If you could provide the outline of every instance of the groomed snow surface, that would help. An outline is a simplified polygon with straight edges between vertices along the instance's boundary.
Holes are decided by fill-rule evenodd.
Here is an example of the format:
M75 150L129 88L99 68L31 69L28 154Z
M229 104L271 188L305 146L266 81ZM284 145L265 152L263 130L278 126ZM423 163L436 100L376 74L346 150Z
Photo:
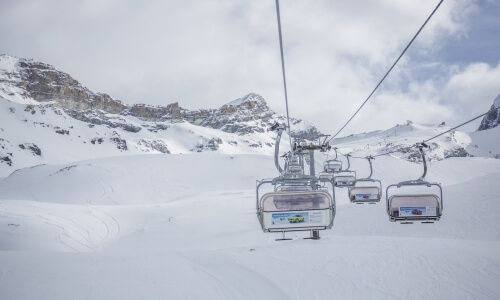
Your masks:
M320 232L321 240L305 240L309 232L287 233L292 241L274 241L282 235L263 233L255 215L255 180L277 176L272 157L255 155L221 155L210 153L194 155L142 155L105 158L60 165L44 165L18 170L0 182L0 299L500 299L500 160L489 158L451 158L429 165L428 180L442 182L444 191L444 216L438 223L405 225L389 222L384 203L358 205L349 203L346 189L336 190L338 210L333 229ZM381 179L384 185L419 178L423 166L385 155L374 160L374 178ZM361 177L368 172L367 162L354 159L353 166Z

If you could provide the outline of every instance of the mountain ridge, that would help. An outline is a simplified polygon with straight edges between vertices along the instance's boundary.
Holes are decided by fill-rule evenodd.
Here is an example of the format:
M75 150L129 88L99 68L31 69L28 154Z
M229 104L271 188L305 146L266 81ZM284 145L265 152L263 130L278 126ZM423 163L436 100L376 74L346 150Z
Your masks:
M226 154L251 154L274 155L276 134L266 129L277 123L286 123L286 117L272 111L262 96L252 93L231 101L215 109L186 110L176 102L163 107L144 104L127 105L106 95L92 92L70 76L46 64L0 54L0 154L0 177L5 177L17 169L44 164L60 164L104 157L143 154L177 154L207 152ZM339 152L355 156L382 155L387 153L409 161L420 162L421 158L414 144L451 129L445 125L422 125L409 122L389 129L357 134L332 140L330 144L339 148ZM470 135L459 131L453 131L431 142L426 154L431 162L451 157L477 155L500 158L500 152L495 143L489 143L483 134ZM291 119L291 132L293 136L313 139L321 133L311 124L299 119ZM290 150L288 143L282 142L281 153ZM358 148L359 143L365 145L362 150Z
M54 102L63 108L67 114L76 119L96 125L118 126L132 132L139 132L140 128L112 121L113 117L108 116L109 113L118 116L133 116L143 121L156 122L175 122L186 121L192 124L221 130L226 132L244 134L252 132L264 132L266 126L270 127L277 121L283 121L284 117L271 110L262 96L252 93L228 103L217 109L206 109L190 110L180 107L178 101L162 106L155 106L144 104L137 104L129 105L104 93L96 93L89 90L68 74L60 71L48 64L31 60L5 55L0 55L0 95L4 98L18 103L31 104ZM314 125L308 124L295 129L295 133L304 135L310 139L315 139L320 133ZM304 121L291 118L294 125Z

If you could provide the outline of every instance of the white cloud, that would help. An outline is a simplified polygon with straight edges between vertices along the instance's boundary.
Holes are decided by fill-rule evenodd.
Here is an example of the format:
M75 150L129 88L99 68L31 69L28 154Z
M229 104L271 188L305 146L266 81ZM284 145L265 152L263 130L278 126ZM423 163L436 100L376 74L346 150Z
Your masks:
M92 90L107 93L128 103L144 102L156 105L164 105L177 101L185 108L205 108L218 107L249 92L256 92L265 97L271 107L279 113L285 112L276 16L274 1L189 0L163 1L100 1L94 0L75 3L57 0L26 0L0 3L0 52L43 61L69 73ZM282 0L280 4L291 115L309 120L328 133L335 133L363 102L437 4L437 0L378 0L330 1ZM388 127L412 118L415 122L434 123L453 119L449 112L460 118L471 112L468 106L473 97L485 99L498 92L494 88L498 67L460 65L454 66L443 63L433 55L449 39L456 39L467 34L472 12L477 12L478 0L456 0L444 2L400 63L343 134Z

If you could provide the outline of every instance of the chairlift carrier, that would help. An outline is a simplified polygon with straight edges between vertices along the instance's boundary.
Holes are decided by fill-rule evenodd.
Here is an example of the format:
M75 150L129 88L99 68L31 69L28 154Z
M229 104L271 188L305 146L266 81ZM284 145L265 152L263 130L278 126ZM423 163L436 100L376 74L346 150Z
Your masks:
M338 172L342 170L342 162L339 160L337 160L337 149L338 148L334 147L335 154L335 158L330 160L328 160L323 163L323 168L324 172L331 173Z
M286 231L311 231L311 239L319 239L319 230L332 228L335 214L335 201L334 186L332 178L319 178L314 175L314 150L321 150L321 146L310 145L302 149L300 153L296 151L290 153L286 156L287 162L283 170L278 163L279 143L277 142L275 149L275 164L281 175L273 179L266 179L256 182L256 206L258 219L264 232L283 232L283 240ZM310 171L311 175L306 175L302 172L294 172L294 168L303 166L302 155L307 154L303 151L308 151L311 160ZM260 188L266 184L274 186L273 191L260 196ZM277 126L278 134L278 142L284 128ZM331 184L331 193L324 185Z
M424 180L427 172L427 166L423 147L428 147L423 143L418 145L417 145L422 156L424 167L424 174L417 180L404 181L397 184L389 185L386 190L386 196L387 212L391 222L399 221L403 224L410 224L414 221L419 221L423 223L432 223L435 221L439 221L442 215L443 207L443 193L441 185L438 183L431 183ZM431 193L405 194L396 194L390 195L389 190L394 188L411 187L420 186L430 188L435 185L439 190L439 194Z
M264 232L312 231L329 229L332 227L336 211L335 202L335 196L333 192L333 181L323 178L318 178L314 176L304 176L300 178L291 178L281 177L257 181L256 192L256 202L258 219ZM260 197L259 190L264 184L270 184L275 186L274 192L269 192ZM317 188L317 183L330 183L332 194L325 189L314 189L310 186Z
M372 179L373 169L371 160L375 158L368 156L367 159L369 163L370 167L370 174L367 178L358 179L354 181L352 187L350 187L348 192L350 201L353 203L361 203L361 204L366 202L371 203L379 202L381 198L382 192L382 184L380 180Z
M350 166L350 162L349 159L350 155L348 154L344 156L346 156L348 164L347 168L334 173L334 185L337 187L349 187L353 185L355 180L356 180L356 172L354 171L349 170Z
M342 162L337 160L328 160L324 162L323 165L324 172L331 173L338 172L342 170Z

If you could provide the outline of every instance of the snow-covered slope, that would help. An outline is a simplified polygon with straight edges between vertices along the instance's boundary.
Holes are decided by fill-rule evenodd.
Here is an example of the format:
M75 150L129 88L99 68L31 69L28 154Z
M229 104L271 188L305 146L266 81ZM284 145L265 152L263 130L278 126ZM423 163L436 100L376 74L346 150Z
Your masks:
M492 157L500 159L500 143L498 142L500 139L500 126L486 130L473 132L469 134L471 141L466 149L468 153L475 156L486 157Z
M498 299L500 295L500 238L499 203L500 160L481 157L453 157L429 163L428 180L441 182L444 190L444 208L442 220L433 224L403 225L389 222L383 202L373 205L351 205L343 188L336 191L338 209L333 229L321 232L321 241L303 240L309 233L291 233L292 241L275 242L280 235L262 233L255 214L255 180L277 176L271 156L250 154L221 155L216 152L205 152L198 155L130 155L53 165L45 165L19 170L0 182L0 289L5 299L31 299L35 298L66 299L71 298L104 299L108 298L199 299ZM423 165L392 156L381 156L374 160L374 177L381 179L384 185L420 177ZM368 170L365 160L353 159L353 167L360 175ZM367 140L355 141L352 136L344 147L363 148Z
M243 153L251 153L271 155L274 151L274 133L270 132L240 134L226 132L216 129L194 125L188 122L146 122L131 116L122 116L118 122L141 128L140 132L132 132L119 126L113 127L105 124L101 125L96 125L74 119L66 114L64 110L54 104L26 105L16 103L0 98L0 177L5 177L17 169L43 164L57 164L102 157L129 155L145 153L153 154L158 153L194 153L217 150L222 153L228 154Z
M426 149L426 153L427 159L431 161L440 160L450 157L465 157L471 155L464 149L472 143L471 134L456 130L445 134L451 127L444 125L430 125L418 124L408 121L408 123L403 125L396 125L395 127L381 131L376 131L348 136L344 138L336 139L332 142L333 146L338 147L340 152L344 154L349 153L354 156L363 157L370 155L378 155L387 153L411 161L421 161L420 155L415 145L422 142L444 133L444 134L427 142L429 148ZM479 147L483 148L482 141L477 141Z

